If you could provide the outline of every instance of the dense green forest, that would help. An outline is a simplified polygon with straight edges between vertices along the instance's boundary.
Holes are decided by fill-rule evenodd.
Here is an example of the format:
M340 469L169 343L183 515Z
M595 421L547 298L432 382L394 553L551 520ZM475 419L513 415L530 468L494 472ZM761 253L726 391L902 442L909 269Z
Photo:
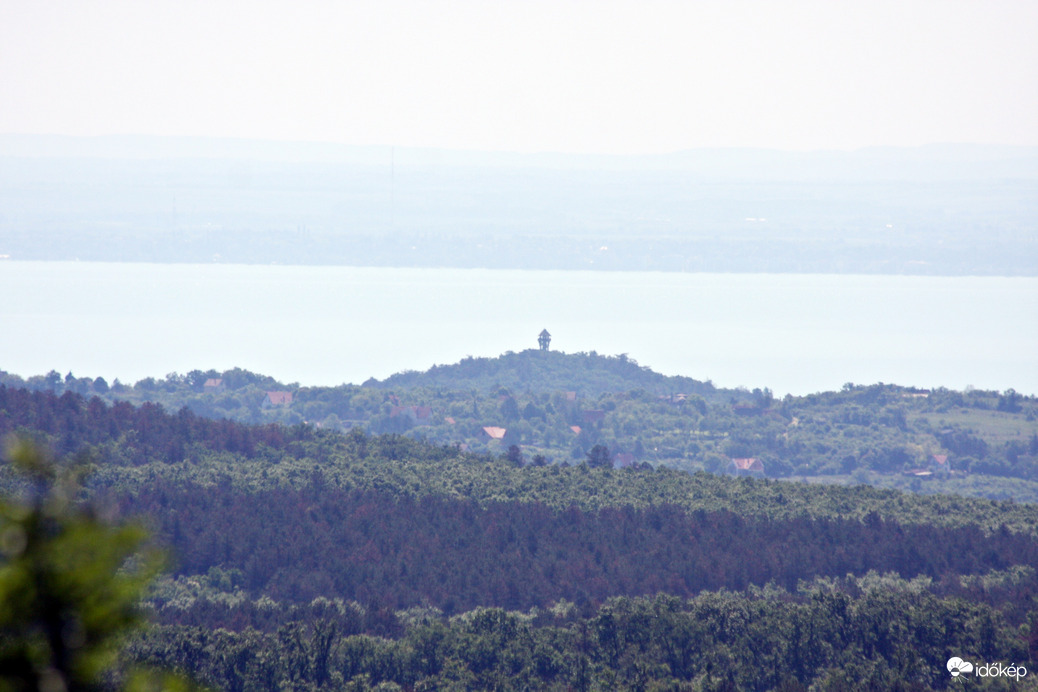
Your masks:
M534 460L529 448L433 442L431 435L371 431L371 427L239 422L151 403L107 402L69 377L61 389L0 386L0 433L32 438L61 456L88 460L92 469L79 498L103 517L139 517L169 554L168 568L146 597L153 626L131 639L120 655L122 663L173 668L219 690L404 689L636 689L741 690L946 689L955 683L944 664L952 657L1035 668L1038 655L1038 504L940 494L916 494L870 487L722 475L641 462L613 465L605 433L579 459L569 450L563 464ZM713 417L765 429L795 410L801 428L822 411L869 411L895 405L906 410L900 431L930 417L981 414L1025 427L1034 401L1008 393L933 393L920 398L893 387L854 388L802 400L770 401L765 393L719 392L705 384L679 404L659 399L686 393L600 394L594 401L639 402L704 426ZM227 378L257 379L221 393L194 392L183 377L123 389L126 399L149 388L198 398L245 395L278 383L234 370ZM503 399L497 382L476 385L467 406L543 401L517 388ZM970 678L979 689L1036 689L1033 673L1021 680ZM392 406L393 383L370 383L352 393ZM2 474L6 497L23 497L35 491L11 473ZM627 359L603 359L620 370L638 367ZM942 397L957 397L953 407L936 412ZM293 411L273 407L273 421ZM975 459L996 458L999 446ZM737 412L741 406L776 413Z
M993 498L1038 502L1038 399L1015 392L922 390L890 385L845 385L841 391L777 399L769 390L719 389L713 383L657 374L628 357L532 350L489 358L467 358L458 363L354 385L303 387L239 369L168 374L162 379L147 378L132 385L54 372L29 378L0 372L0 382L12 387L98 397L107 402L159 403L170 413L185 408L200 416L257 424L278 423L338 431L359 429L372 434L397 433L478 453L510 454L519 463L577 464L597 446L615 466L646 465L719 473L734 471L732 459L756 459L757 476L825 482L865 484L922 492L954 493Z

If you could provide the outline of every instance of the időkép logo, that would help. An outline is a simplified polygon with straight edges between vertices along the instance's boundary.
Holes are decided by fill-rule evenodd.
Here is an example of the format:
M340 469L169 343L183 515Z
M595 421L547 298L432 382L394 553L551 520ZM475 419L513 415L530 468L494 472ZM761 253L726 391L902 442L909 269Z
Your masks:
M1018 681L1027 675L1027 670L1024 666L1010 665L1006 666L1000 663L981 664L976 666L972 663L959 657L952 657L947 662L946 667L953 678L963 679L972 675L978 677L1003 677L1012 678Z

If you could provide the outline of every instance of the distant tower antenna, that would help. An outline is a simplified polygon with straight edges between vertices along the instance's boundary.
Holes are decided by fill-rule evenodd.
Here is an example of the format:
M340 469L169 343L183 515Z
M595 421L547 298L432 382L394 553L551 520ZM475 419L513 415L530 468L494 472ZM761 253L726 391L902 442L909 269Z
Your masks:
M551 336L547 329L543 329L538 338L538 342L540 350L545 351L549 350Z

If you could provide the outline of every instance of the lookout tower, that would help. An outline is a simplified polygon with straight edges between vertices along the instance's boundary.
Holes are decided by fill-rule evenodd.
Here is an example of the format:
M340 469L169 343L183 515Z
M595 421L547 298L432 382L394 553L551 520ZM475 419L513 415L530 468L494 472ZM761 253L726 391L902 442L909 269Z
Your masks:
M551 337L550 333L545 329L539 334L538 341L540 350L545 351L549 350L549 348Z

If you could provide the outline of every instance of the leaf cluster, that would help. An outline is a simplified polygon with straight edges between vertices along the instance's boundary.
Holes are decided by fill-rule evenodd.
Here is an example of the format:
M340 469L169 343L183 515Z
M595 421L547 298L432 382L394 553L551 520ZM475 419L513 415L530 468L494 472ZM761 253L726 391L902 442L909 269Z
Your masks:
M80 503L78 495L83 469L58 465L29 443L14 441L8 453L11 464L26 478L23 498L5 498L0 505L0 542L4 554L0 563L0 688L90 690L111 670L124 637L143 623L140 601L144 589L161 565L161 554L145 545L147 535L140 526L107 522L92 507Z

